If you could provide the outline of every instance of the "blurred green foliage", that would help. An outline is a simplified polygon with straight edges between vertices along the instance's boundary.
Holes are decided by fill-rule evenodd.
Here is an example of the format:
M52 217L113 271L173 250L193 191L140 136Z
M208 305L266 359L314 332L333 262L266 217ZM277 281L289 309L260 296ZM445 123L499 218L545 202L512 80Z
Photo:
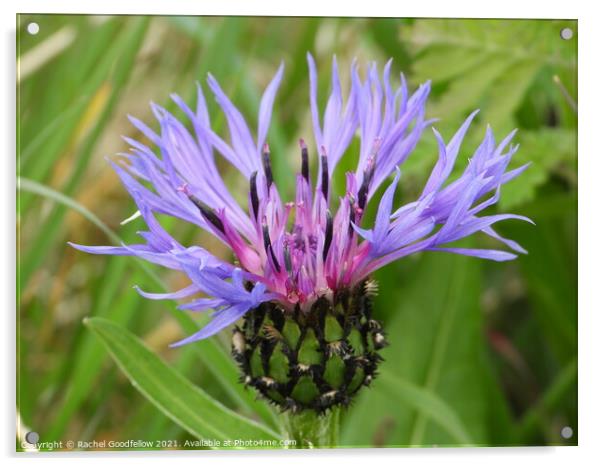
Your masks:
M93 244L134 241L138 223L120 224L135 208L103 158L127 149L119 135L140 137L126 121L128 112L150 123L149 100L174 108L168 97L174 91L193 103L196 79L202 83L210 70L254 126L261 92L282 59L287 67L269 131L275 176L281 190L290 195L290 174L298 163L296 140L311 137L305 53L310 50L319 61L321 102L329 87L329 62L334 53L343 69L357 56L359 62L394 60L394 70L404 72L412 86L431 78L433 89L428 112L444 136L448 138L472 109L482 109L459 156L460 169L490 123L499 139L515 127L521 147L512 166L533 162L525 174L503 188L499 208L531 216L537 227L508 222L499 230L520 242L530 253L514 262L501 264L433 253L408 258L377 273L382 291L375 306L377 317L385 321L391 345L386 351L381 377L344 413L341 446L577 444L576 144L576 38L562 41L559 30L567 26L578 32L575 21L190 17L96 17L53 15L18 16L18 248L18 409L23 427L39 432L42 440L73 439L184 439L191 435L142 397L112 362L101 342L81 324L85 316L102 317L130 330L172 367L231 409L274 427L274 413L237 382L238 374L228 355L228 332L198 344L170 350L166 346L203 323L173 309L175 304L143 300L131 288L135 283L146 289L172 289L184 284L184 277L125 258L88 256L68 248L66 241ZM437 157L434 137L428 131L404 167L400 202L414 199ZM227 253L208 237L180 223L162 219L186 244L201 243L220 254ZM221 132L225 120L209 98L213 124ZM238 176L224 163L223 172L231 186L237 186ZM40 24L40 34L32 36L25 31L30 21ZM559 435L563 426L571 426L575 436L566 440Z

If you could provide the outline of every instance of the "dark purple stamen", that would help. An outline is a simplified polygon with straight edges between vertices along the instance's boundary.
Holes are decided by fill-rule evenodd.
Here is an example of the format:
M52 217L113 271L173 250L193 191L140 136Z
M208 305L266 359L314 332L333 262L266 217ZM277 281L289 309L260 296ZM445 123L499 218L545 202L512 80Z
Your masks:
M350 197L349 202L350 203L349 210L349 217L348 236L350 237L353 235L354 231L352 224L355 223L355 212L356 214L354 207L354 199Z
M375 138L373 146L372 151L365 170L363 179L362 184L358 193L358 205L359 209L363 210L366 205L368 192L375 172L376 164L375 162L378 151L380 148L381 142L380 138Z
M292 272L292 261L288 245L285 244L284 249L284 260L285 268L289 274Z
M265 176L268 189L268 191L273 182L273 177L270 158L270 153L268 144L266 143L264 146L262 154L262 158Z
M257 174L257 170L251 174L250 181L250 192L252 213L256 221L257 220L259 204L258 194L257 189L257 180L256 182Z
M225 232L223 223L213 210L207 205L191 194L188 194L188 198L192 201L199 210L205 220L212 224L216 229L223 233Z
M326 261L331 244L333 235L333 219L331 214L329 210L327 210L327 220L325 234L325 239L323 253L323 261Z
M309 182L309 168L308 151L307 146L302 138L301 140L300 138L301 154L302 160L301 173L303 177L307 181Z
M321 156L321 166L322 170L321 179L321 190L325 199L328 200L329 179L328 170L328 162L327 157L324 152Z
M369 163L368 168L364 171L364 175L362 183L359 191L358 192L358 207L363 210L366 204L367 197L371 181L374 175L375 169L375 163Z
M280 272L280 266L275 256L271 242L269 234L268 226L264 223L262 227L263 235L264 246L266 253L270 255L275 268L277 272Z

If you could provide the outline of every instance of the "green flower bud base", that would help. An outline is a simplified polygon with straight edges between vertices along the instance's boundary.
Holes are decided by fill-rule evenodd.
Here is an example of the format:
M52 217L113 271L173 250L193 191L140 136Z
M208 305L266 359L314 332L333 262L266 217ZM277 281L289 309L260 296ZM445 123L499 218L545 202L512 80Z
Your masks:
M312 410L306 410L300 413L294 414L290 411L283 415L283 426L286 433L286 439L295 441L288 444L288 449L334 448L338 446L339 439L340 417L340 408L334 407L325 413L317 413Z
M233 329L232 352L243 373L242 380L247 385L255 388L261 395L284 411L288 410L294 414L308 409L320 414L338 405L346 406L361 387L369 385L375 376L378 364L382 359L378 353L387 343L380 323L371 318L372 298L376 291L376 283L369 279L352 289L339 292L330 300L324 297L317 300L308 312L304 312L297 306L294 311L286 311L276 303L264 303L246 314L243 326Z

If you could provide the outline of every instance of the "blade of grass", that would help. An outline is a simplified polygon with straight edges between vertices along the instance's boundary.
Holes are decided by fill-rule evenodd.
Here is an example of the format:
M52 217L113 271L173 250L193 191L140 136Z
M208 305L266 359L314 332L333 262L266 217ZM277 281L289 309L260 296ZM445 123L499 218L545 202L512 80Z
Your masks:
M56 415L50 424L44 438L60 440L72 418L90 393L106 360L103 347L98 340L85 333L72 352L74 358L65 361L73 367L71 373L62 389L63 395L57 402ZM102 291L99 295L99 300L93 306L91 315L105 317L116 323L125 326L139 309L140 302L135 293L125 293L120 296L117 295L122 289L124 273L129 270L123 258L116 257L111 259L104 275L104 280L100 284ZM132 275L133 280L141 273L137 272Z
M203 439L230 441L234 439L255 440L277 440L280 436L268 428L247 419L226 408L169 366L147 349L139 339L121 327L101 318L88 318L84 322L101 340L115 361L137 389L166 415L196 437Z
M81 182L83 172L96 144L114 109L121 93L127 83L133 67L137 53L141 46L148 27L149 19L141 16L134 24L131 29L126 30L127 35L123 38L127 46L118 60L113 77L107 84L110 90L110 95L89 135L85 140L76 158L76 165L65 188L61 191L70 196ZM20 279L23 285L26 285L31 275L52 249L48 246L55 241L62 225L62 219L65 214L66 210L63 206L56 206L40 228L44 233L38 239L24 258L20 272ZM28 205L27 198L19 196L19 204L20 212L27 212Z
M383 292L376 297L374 303L374 317L384 321L383 325L390 336L390 345L382 351L384 361L379 368L379 373L389 372L437 396L454 410L468 433L472 444L485 445L490 443L489 423L491 418L505 410L489 405L498 386L485 380L486 368L483 356L486 349L482 336L483 329L482 314L478 306L480 286L480 264L474 260L454 255L425 254L413 260L401 261L375 275ZM352 410L345 416L343 428L343 444L350 446L452 445L458 440L432 419L428 413L405 404L391 402L391 397L385 383L378 383L378 376L370 390L359 394ZM505 407L504 400L500 400L499 407ZM419 439L417 426L422 432Z
M225 393L248 415L256 414L269 425L276 427L278 422L274 411L264 403L255 399L254 394L239 383L239 373L237 367L216 338L210 338L190 346L197 353L199 358L221 383ZM81 214L104 232L114 244L121 244L123 240L90 211L78 202L50 188L26 179L19 179L21 189L25 189L73 209ZM199 329L199 325L186 314L171 307L168 309L185 333L193 334ZM163 292L168 291L168 288L147 263L138 259L133 259L132 263L136 264ZM53 427L52 432L60 435L61 429ZM77 377L85 378L89 377L85 373ZM18 290L23 289L18 282Z
M442 370L448 345L450 344L451 332L458 309L458 305L462 291L461 287L455 284L465 282L466 267L459 267L454 270L454 278L449 280L449 285L447 289L447 295L444 301L446 310L442 313L441 318L434 342L434 347L432 351L424 384L424 388L431 391L435 390ZM422 444L429 417L424 411L419 410L417 414L411 430L410 439L410 445L418 445Z
M570 390L574 388L577 380L577 359L574 359L563 368L537 402L524 415L521 419L518 426L519 438L528 443L537 428L547 423L546 414L551 413L563 400L565 396Z
M81 24L78 34L86 34L87 41L76 41L70 51L62 56L60 64L53 68L49 76L41 75L19 86L18 113L18 124L23 119L25 124L19 126L17 141L35 140L48 124L49 119L73 111L73 115L66 119L56 130L35 159L29 158L29 162L23 161L19 150L19 173L38 181L45 180L56 161L70 151L77 138L78 129L83 116L98 90L106 80L124 48L124 37L115 36L118 30L116 22L111 21L104 24L99 29L84 29ZM43 112L33 112L24 105L32 103L43 108ZM121 38L118 46L107 51L106 44L114 41ZM49 93L44 90L58 86L62 91ZM27 207L30 201L27 197L23 199L23 207ZM22 94L28 99L21 99ZM82 48L73 48L78 45Z
M145 438L162 440L175 437L167 432L175 428L181 428L175 425L165 416L160 417L156 416L156 410L152 406L147 409L146 403L142 410L138 425L141 438ZM192 351L183 352L173 366L179 372L186 375L192 368L197 366L198 362L197 355ZM131 431L129 428L127 431Z
M454 410L438 396L434 392L395 375L389 371L384 370L380 374L381 384L392 400L396 400L420 412L447 431L457 442L463 446L469 446L473 443L463 423Z
M51 143L52 139L60 128L70 124L68 123L75 119L78 113L82 111L87 102L85 98L80 98L71 106L59 114L36 135L23 149L18 151L19 157L20 173L25 173L24 168L36 153L43 151L46 146Z
M17 190L35 194L54 201L67 207L79 213L105 233L113 243L120 244L121 240L109 227L92 212L70 197L49 187L30 179L19 177L17 180Z
M18 57L17 63L17 67L19 71L17 75L17 84L40 69L48 62L58 55L64 50L69 47L76 37L76 33L73 27L67 26L53 34L24 54Z

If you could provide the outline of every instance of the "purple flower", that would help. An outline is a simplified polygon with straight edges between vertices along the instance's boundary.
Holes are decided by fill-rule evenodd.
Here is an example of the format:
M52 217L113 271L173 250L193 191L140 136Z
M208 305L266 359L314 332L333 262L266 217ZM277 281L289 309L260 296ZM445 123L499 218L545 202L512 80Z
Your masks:
M125 137L132 149L112 165L136 203L149 231L139 232L145 243L116 247L75 245L76 249L95 254L131 255L187 274L192 284L181 290L161 295L138 290L146 299L193 299L179 308L194 311L214 309L213 318L201 331L175 344L185 344L213 335L265 301L277 302L285 309L299 308L307 312L319 297L331 298L339 290L351 288L380 267L418 251L444 251L499 261L514 259L515 253L497 250L455 248L452 243L480 231L496 239L515 252L526 252L516 243L497 234L492 227L499 220L528 218L511 214L477 215L498 200L501 186L523 172L527 165L506 171L516 147L510 144L514 131L497 145L490 128L460 177L449 181L463 138L477 112L472 113L448 143L433 129L440 155L418 200L395 209L392 203L401 174L399 168L413 150L424 130L433 122L425 119L425 104L431 87L427 81L410 96L403 74L398 85L391 85L389 60L381 77L374 63L362 81L355 63L351 66L351 90L344 98L335 59L332 65L332 90L322 115L317 106L317 68L309 53L310 101L317 160L317 178L310 177L310 147L300 139L300 173L296 175L296 194L294 202L283 203L273 181L267 135L276 93L284 73L282 64L267 88L260 102L256 139L241 114L210 74L207 83L225 116L230 136L228 144L211 129L204 95L199 85L196 110L188 107L176 94L171 97L186 115L193 129L192 133L177 118L156 104L151 104L161 130L157 133L132 116L130 120L152 143L159 154L139 142ZM199 246L183 246L167 233L154 217L156 213L177 217L210 232L231 249L238 266L218 258ZM215 154L225 158L249 181L248 206L240 206L225 185L216 165ZM361 141L357 170L346 173L346 194L335 199L329 181L356 134ZM365 226L364 213L369 202L379 203L374 224ZM395 174L381 198L372 200L379 187Z

